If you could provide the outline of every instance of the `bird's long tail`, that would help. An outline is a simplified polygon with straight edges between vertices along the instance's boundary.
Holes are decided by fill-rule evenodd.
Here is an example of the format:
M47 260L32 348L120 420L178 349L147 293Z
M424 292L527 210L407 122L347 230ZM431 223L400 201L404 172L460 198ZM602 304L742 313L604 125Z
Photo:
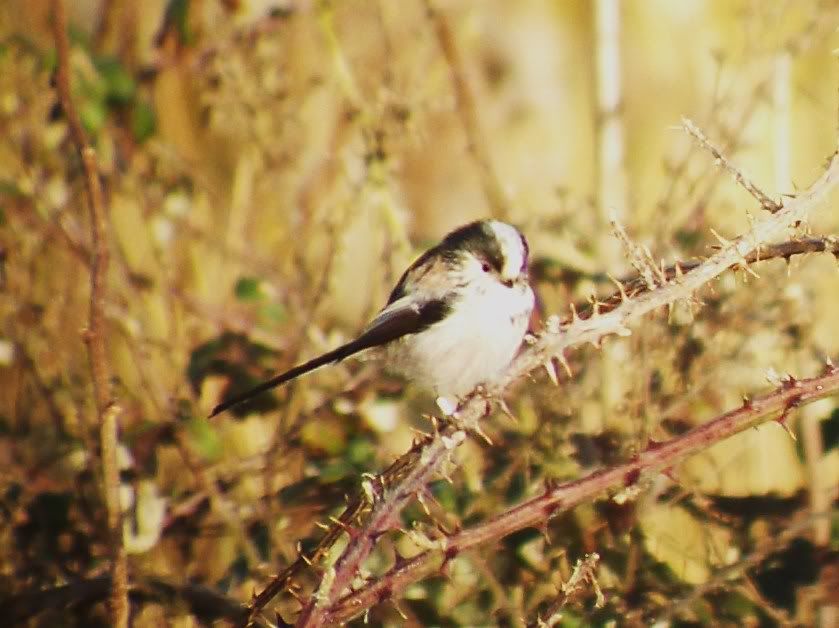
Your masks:
M370 346L363 338L358 338L302 364L296 366L264 382L249 390L223 401L214 407L208 418L212 418L236 405L251 399L262 393L279 386L295 378L328 364L340 361Z

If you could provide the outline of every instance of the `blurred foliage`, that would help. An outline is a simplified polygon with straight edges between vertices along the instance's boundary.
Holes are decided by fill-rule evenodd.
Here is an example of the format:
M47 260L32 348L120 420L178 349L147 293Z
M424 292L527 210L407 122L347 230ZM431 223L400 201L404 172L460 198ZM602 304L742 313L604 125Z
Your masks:
M380 306L405 265L449 228L488 213L490 205L459 109L451 73L422 1L262 2L258 1L69 2L74 23L71 65L76 104L96 146L110 208L109 349L120 406L125 532L137 594L135 625L187 624L198 607L167 602L159 582L205 585L241 603L322 536L320 527L359 491L362 474L380 471L408 449L417 430L429 430L430 401L362 360L335 365L208 422L203 417L219 399L351 337ZM835 508L839 469L836 402L827 400L795 412L796 443L774 423L723 442L661 477L625 504L604 498L449 562L444 572L409 587L397 604L381 603L367 618L373 625L524 625L553 607L578 558L599 552L597 580L607 599L599 609L591 587L565 599L560 626L643 625L660 616L702 625L812 625L830 590L827 572L839 548L837 524L811 515L818 498ZM0 3L0 497L0 601L98 578L107 562L105 515L99 490L97 434L85 346L90 248L83 182L52 85L54 62L47 2ZM766 370L812 375L826 355L838 357L836 261L811 257L756 266L760 279L731 272L692 302L645 321L628 336L569 355L574 376L555 388L539 373L507 396L516 421L497 415L485 426L493 445L475 439L464 446L449 481L433 482L426 501L403 512L403 527L428 532L471 525L539 492L546 481L567 480L630 457L652 439L664 440L739 404L741 395L766 388ZM707 255L716 239L745 231L756 206L675 128L683 114L695 119L766 191L788 194L814 179L835 142L838 3L826 0L768 3L753 0L664 3L637 1L621 3L622 119L626 128L627 231L667 262ZM602 242L610 230L598 208L593 3L450 1L437 3L460 52L496 177L534 251L534 277L546 314L614 289L608 277L632 274L628 262L605 255ZM104 625L104 602L89 593L67 601L42 594L32 625ZM371 578L418 551L416 537L393 531L364 567ZM799 231L839 233L839 213L826 210ZM289 620L300 606L292 596L280 596L276 608ZM307 592L317 581L314 569L298 584ZM778 77L785 62L793 68L785 84Z

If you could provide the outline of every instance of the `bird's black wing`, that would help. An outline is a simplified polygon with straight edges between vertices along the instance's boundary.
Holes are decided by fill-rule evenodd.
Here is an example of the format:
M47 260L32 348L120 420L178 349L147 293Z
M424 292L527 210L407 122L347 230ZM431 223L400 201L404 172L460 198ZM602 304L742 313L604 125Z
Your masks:
M408 334L416 333L443 319L449 311L450 305L444 300L433 300L419 303L410 301L409 297L403 297L392 302L369 324L358 338L295 367L270 379L247 391L230 398L215 406L209 416L211 418L238 404L248 400L262 393L327 364L337 362L366 349L383 345Z

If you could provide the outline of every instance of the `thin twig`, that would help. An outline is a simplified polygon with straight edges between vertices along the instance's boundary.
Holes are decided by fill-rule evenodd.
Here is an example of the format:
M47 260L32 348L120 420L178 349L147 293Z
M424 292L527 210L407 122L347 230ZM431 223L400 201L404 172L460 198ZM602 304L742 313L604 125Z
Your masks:
M450 77L457 105L457 111L463 125L467 140L469 151L472 155L478 168L481 184L493 215L499 218L508 218L510 211L510 202L494 170L489 149L484 139L486 135L482 130L478 116L479 108L472 90L468 82L463 60L459 52L451 29L446 19L434 5L432 0L425 0L426 14L431 23L449 69Z
M110 379L111 370L107 359L105 310L109 259L107 213L101 185L96 153L88 141L71 96L69 70L69 44L67 34L67 19L63 0L52 0L53 31L57 56L56 84L60 101L69 126L71 136L81 159L88 196L92 250L90 285L90 320L85 335L89 358L100 433L104 495L107 513L112 584L110 598L111 624L119 628L127 627L129 614L128 594L127 559L123 544L121 515L119 499L119 472L117 454L119 406L113 401Z
M782 206L774 201L759 188L725 157L722 153L692 121L687 118L683 118L682 121L683 126L687 131L692 136L715 157L717 164L727 171L734 177L735 181L739 184L760 203L761 207L771 213L775 213L779 211Z

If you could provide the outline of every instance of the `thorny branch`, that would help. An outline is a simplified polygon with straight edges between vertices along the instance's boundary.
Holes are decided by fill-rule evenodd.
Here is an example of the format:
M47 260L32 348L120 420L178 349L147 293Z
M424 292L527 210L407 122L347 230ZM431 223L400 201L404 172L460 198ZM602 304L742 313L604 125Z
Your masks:
M759 188L737 168L730 163L729 161L722 153L691 120L683 118L683 126L691 136L693 136L700 145L708 150L714 156L717 163L734 177L735 181L739 184L760 203L761 207L771 213L775 213L781 209L781 206L773 200Z
M751 268L755 263L779 259L789 262L793 256L815 253L830 253L839 261L839 236L821 236L791 239L780 243L762 246L745 256L743 260L731 266L729 270L747 269L752 275L756 274ZM621 287L621 291L610 296L597 303L598 310L601 314L612 310L620 305L626 298L633 298L648 290L657 283L669 281L700 266L702 262L694 260L680 262L660 269L652 264L645 264L641 273L617 280ZM559 282L565 279L562 271L554 272L548 265L536 271L540 281L551 282ZM595 281L605 281L608 275L592 277Z
M651 443L648 448L626 463L596 471L583 478L548 487L542 495L525 501L485 522L451 535L440 542L446 549L445 553L429 550L399 564L386 574L364 587L347 595L338 602L326 618L329 623L345 621L422 577L439 569L443 563L466 550L503 537L527 527L545 525L549 518L594 498L613 487L634 486L656 472L669 468L680 461L761 422L761 418L778 413L784 414L789 409L836 394L839 389L839 369L829 363L822 375L804 381L788 377L773 392L745 401L741 406L664 443Z
M105 311L109 259L107 213L101 185L96 153L87 138L71 96L67 19L63 0L52 0L53 31L57 56L56 84L59 98L69 126L71 136L82 162L89 205L92 254L90 273L90 321L85 336L88 351L100 432L104 495L107 511L112 583L110 597L111 624L117 627L127 626L129 611L127 592L128 588L127 561L122 539L122 528L119 498L119 471L117 457L118 417L120 410L113 400L110 381L111 377L106 348L106 324Z
M629 324L659 308L691 297L697 290L727 270L763 258L761 253L774 237L803 220L809 211L822 201L839 180L839 157L832 155L823 175L807 189L754 224L749 232L732 241L723 241L717 253L691 268L679 267L658 285L631 297L622 289L619 304L604 309L598 302L584 318L573 312L570 322L560 326L558 320L549 321L548 328L514 362L503 379L486 390L477 392L459 406L455 421L412 450L408 473L393 485L379 480L366 521L359 527L350 527L340 521L331 532L349 534L349 543L333 566L327 566L315 596L306 603L298 619L297 626L318 626L352 617L439 566L456 552L541 522L560 509L568 509L614 485L636 483L640 474L661 470L690 455L757 423L762 416L835 393L839 386L839 373L831 366L822 377L800 382L790 378L780 388L666 443L649 448L632 461L550 489L541 496L497 516L483 525L448 537L444 553L429 551L397 565L388 575L358 591L344 594L380 535L392 528L401 509L410 502L449 457L448 452L464 440L466 431L480 432L479 421L485 416L487 398L498 398L508 385L556 357L561 357L565 349L587 343L599 344L607 335L630 335ZM259 612L271 597L259 595L249 607L249 618ZM745 177L726 160L728 168L745 188ZM711 144L701 135L695 137L719 159ZM757 197L763 208L772 209L762 201L769 198L761 192ZM275 579L272 595L284 588ZM691 134L696 127L687 120L684 125Z
M306 555L302 554L271 581L251 602L248 615L249 621L277 595L286 590L294 590L294 579L310 565L319 563L347 529L360 526L371 505L365 495L360 494L347 506L335 525L330 528L314 549ZM831 236L789 240L782 243L764 246L745 257L745 263L750 265L757 262L780 258L789 261L793 256L816 252L827 252L839 257L839 239ZM392 486L403 476L406 471L417 463L419 453L427 443L422 440L378 476L375 481L382 486ZM599 304L600 313L609 311L619 305L625 297L631 298L647 290L649 286L645 278L637 275L620 280L624 294L617 293ZM681 274L693 270L701 264L697 261L686 261L663 269L664 279L668 281ZM428 572L418 570L411 582ZM406 575L401 569L394 569L391 573ZM431 564L430 571L440 566ZM385 590L386 586L380 585L377 590ZM738 268L743 264L737 264L730 268ZM541 280L551 280L548 275Z
M399 526L399 513L431 479L445 461L449 458L448 454L466 439L465 432L450 424L433 438L429 440L421 450L418 462L399 483L392 487L372 488L375 496L370 515L362 528L344 530L350 534L350 542L333 567L329 567L321 582L320 587L305 606L297 621L296 626L311 628L323 625L326 621L326 613L353 580L362 564L374 547L380 535Z

